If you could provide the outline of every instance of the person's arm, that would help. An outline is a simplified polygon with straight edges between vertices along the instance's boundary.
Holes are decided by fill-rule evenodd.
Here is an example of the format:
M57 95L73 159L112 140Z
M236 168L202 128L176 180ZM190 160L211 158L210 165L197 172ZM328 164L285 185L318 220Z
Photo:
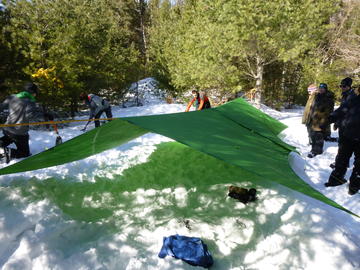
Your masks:
M197 98L193 98L188 104L186 109L185 112L188 112L190 109L193 103L196 99Z
M348 102L343 102L345 103L341 104L339 108L332 112L328 118L329 123L334 123L336 122L344 116L348 111Z
M9 97L7 98L1 103L0 104L0 111L4 111L2 110L7 109L9 108Z
M204 105L204 98L202 98L201 100L200 98L200 103L198 109L198 110L202 110L202 109Z
M30 120L34 120L38 121L40 119L44 119L44 113L43 109L37 106L35 102L29 102L26 107L26 114L28 119Z
M96 114L97 106L95 102L91 101L89 105L90 109L90 112L89 119L93 119L94 118Z

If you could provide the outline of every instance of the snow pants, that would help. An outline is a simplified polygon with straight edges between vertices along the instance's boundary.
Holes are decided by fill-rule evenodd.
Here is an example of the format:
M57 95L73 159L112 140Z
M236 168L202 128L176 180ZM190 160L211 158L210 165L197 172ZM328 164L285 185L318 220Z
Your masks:
M10 158L21 158L30 156L29 140L29 136L28 134L24 135L18 135L14 134L4 131L4 136L0 138L0 147L6 147L12 143L14 143L15 144L17 148L15 149L10 148Z
M350 180L349 187L355 189L360 190L360 139L349 139L342 136L340 137L338 153L336 157L335 164L335 168L331 174L329 180L330 183L338 178L342 179L345 175L348 167L349 167L349 161L353 153L355 156L354 164Z
M95 116L95 119L99 119L104 112L106 113L106 117L108 118L112 118L113 117L111 107L110 105L109 107L99 111ZM99 127L100 126L100 122L101 121L97 120L95 122L95 127Z
M311 150L312 153L317 155L323 153L324 139L324 132L322 131L316 131L310 130L310 134Z

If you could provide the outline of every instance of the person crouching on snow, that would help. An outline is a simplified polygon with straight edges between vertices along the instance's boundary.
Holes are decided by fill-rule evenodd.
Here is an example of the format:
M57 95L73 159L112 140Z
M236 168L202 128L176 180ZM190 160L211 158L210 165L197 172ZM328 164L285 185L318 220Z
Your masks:
M308 112L307 117L303 122L307 125L310 137L311 151L308 155L309 158L312 158L318 155L323 153L324 139L324 135L328 126L327 124L329 115L333 112L334 108L334 94L328 90L327 84L321 82L317 91L315 91L314 101Z
M189 102L185 111L186 112L188 112L195 101L195 104L196 110L201 110L211 108L211 105L209 100L207 96L205 91L201 91L199 92L195 90L193 90L192 93L193 99Z
M90 109L90 113L89 120L93 119L99 119L104 112L106 113L106 117L109 118L113 118L110 103L105 99L94 94L89 94L81 93L80 95L80 99L84 101L84 102ZM97 120L93 122L95 122L95 127L99 127L100 126L100 122L101 121ZM89 123L89 121L84 128L81 130L85 131L86 128Z

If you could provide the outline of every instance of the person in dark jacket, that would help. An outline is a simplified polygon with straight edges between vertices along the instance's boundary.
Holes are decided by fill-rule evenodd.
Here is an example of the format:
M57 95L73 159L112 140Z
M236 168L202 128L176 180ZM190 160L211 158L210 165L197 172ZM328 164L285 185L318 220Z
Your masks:
M330 123L339 123L339 127L342 131L342 134L340 138L338 154L335 163L335 168L332 172L325 186L329 187L343 184L347 181L344 178L350 158L354 152L355 157L354 166L350 177L349 190L349 194L352 195L356 193L360 190L360 102L359 87L352 95L348 96L341 106L330 115L329 120Z
M342 80L339 87L342 89L341 97L340 106L350 97L354 95L354 92L352 88L352 79L348 77ZM334 130L338 130L338 137L339 135L338 144L338 151L341 151L342 147L342 137L343 131L341 127L341 123L342 119L339 118L334 124L333 126ZM331 168L335 168L335 164L337 159L338 159L338 153L335 160L335 162L330 165ZM349 160L346 162L349 163L351 156L350 154ZM344 159L343 161L340 162L344 162ZM349 167L349 165L346 166Z
M198 92L197 90L193 90L192 92L193 98L188 104L186 109L185 112L188 112L195 101L195 104L196 110L201 110L211 108L211 105L208 97L207 96L205 91L202 91Z
M105 112L107 118L111 118L113 117L111 107L109 101L105 99L94 94L89 94L81 93L80 98L90 109L89 121L90 119L99 119L104 112ZM100 122L101 121L97 120L93 122L95 122L95 127L99 127L100 126ZM85 131L87 126L90 123L88 122L84 128L81 130Z
M308 128L310 135L311 147L311 151L308 155L309 158L312 158L318 155L323 153L324 139L324 135L327 127L327 123L329 115L333 112L334 108L334 94L328 90L327 84L321 82L316 92L313 103L309 111L307 118L303 119L303 123L305 122Z
M38 87L32 83L27 83L24 87L24 91L6 98L4 102L0 106L1 110L6 108L10 110L5 124L24 124L29 123L31 119L36 119L43 116L42 111L36 107L35 98L38 93ZM19 125L3 128L3 135L0 139L0 147L3 148L7 158L7 162L13 158L20 158L27 157L31 155L29 147L29 125ZM16 144L16 149L6 147L12 143Z
M346 101L348 97L354 95L354 92L352 88L352 79L348 77L342 80L339 86L340 87L342 91L341 95L340 106ZM341 119L339 119L337 123L334 123L334 130L337 130L341 122ZM339 129L339 138L341 135L341 129Z

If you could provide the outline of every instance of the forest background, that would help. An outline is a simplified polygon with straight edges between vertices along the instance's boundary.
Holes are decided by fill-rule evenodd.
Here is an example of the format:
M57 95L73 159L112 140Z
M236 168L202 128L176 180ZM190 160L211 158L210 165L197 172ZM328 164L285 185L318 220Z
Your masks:
M312 83L326 82L338 98L341 92L338 86L341 79L346 76L353 77L355 84L360 82L360 0L276 0L270 1L234 0L59 0L3 0L0 9L0 100L9 94L20 91L23 83L32 79L42 89L38 100L53 110L78 111L78 96L83 91L105 95L112 100L121 100L129 90L130 84L146 77L154 77L170 97L180 97L189 90L202 89L215 94L222 100L234 97L238 93L255 93L255 100L275 108L305 103L307 98L307 86Z

